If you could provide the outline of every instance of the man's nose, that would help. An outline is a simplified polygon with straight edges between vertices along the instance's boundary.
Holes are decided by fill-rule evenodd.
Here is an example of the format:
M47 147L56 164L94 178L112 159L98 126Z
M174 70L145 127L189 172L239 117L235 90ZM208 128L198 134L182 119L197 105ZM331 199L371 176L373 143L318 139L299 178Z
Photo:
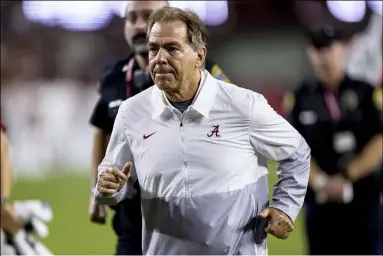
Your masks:
M148 25L146 20L142 17L139 16L139 18L138 16L135 24L135 28L140 31L142 31L146 33L147 28L147 24Z
M166 51L164 49L160 48L158 52L155 60L156 62L156 64L163 65L167 63L166 55Z

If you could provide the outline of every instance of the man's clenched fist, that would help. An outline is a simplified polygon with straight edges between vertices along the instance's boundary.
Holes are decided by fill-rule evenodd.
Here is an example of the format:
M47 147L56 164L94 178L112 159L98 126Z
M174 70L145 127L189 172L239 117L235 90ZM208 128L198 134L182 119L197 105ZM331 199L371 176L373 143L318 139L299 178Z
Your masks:
M286 239L294 229L294 226L290 218L283 212L277 209L273 208L267 208L263 210L262 210L258 217L263 218L268 220L268 225L265 230L265 232L269 233L276 237L280 239Z
M128 180L130 175L130 171L132 167L132 163L128 161L124 166L121 172L117 167L107 167L103 173L102 171L98 177L97 184L97 189L102 196L106 196L110 197L119 192Z

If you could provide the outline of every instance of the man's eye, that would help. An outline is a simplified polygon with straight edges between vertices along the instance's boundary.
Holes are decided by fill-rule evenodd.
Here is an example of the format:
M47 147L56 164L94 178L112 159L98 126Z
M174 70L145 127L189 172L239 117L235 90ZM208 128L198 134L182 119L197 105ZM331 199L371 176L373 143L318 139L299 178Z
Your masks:
M145 21L149 21L148 20L152 12L144 12L142 15L142 16Z
M158 51L157 50L157 48L153 47L149 47L149 51L152 52Z
M174 52L178 50L178 48L174 47L170 47L167 49L171 52Z
M137 14L135 13L129 13L126 17L126 21L128 21L132 23L135 23L137 19Z

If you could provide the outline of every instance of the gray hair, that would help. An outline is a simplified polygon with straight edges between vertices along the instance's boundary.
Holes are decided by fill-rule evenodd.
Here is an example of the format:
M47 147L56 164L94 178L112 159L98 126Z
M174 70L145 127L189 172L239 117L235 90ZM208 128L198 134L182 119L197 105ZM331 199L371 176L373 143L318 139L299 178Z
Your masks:
M180 21L186 24L187 30L187 36L188 42L192 47L196 51L201 49L207 45L208 33L206 27L197 14L192 11L188 10L185 11L181 9L175 7L165 6L153 12L149 18L148 23L147 39L149 36L149 34L154 24L158 22L163 22Z

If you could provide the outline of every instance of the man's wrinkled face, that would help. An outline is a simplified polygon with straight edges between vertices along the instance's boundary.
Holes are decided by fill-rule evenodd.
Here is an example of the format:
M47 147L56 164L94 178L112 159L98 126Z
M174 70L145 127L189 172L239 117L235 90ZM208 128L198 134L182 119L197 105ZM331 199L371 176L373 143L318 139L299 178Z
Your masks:
M179 90L182 84L189 78L194 76L197 69L202 66L204 59L204 49L199 52L195 51L188 41L186 25L180 21L173 21L171 22L155 23L150 31L148 39L149 59L149 67L151 76L156 85L163 91L175 91Z
M341 42L333 42L330 46L317 49L311 46L308 49L308 56L311 64L317 76L321 79L326 81L330 81L339 77L343 75L346 58L347 52L347 48L345 44Z
M168 5L167 1L130 1L126 11L124 32L125 38L133 52L139 54L146 55L148 51L146 43L146 35L148 23L148 19L152 12L160 8Z

